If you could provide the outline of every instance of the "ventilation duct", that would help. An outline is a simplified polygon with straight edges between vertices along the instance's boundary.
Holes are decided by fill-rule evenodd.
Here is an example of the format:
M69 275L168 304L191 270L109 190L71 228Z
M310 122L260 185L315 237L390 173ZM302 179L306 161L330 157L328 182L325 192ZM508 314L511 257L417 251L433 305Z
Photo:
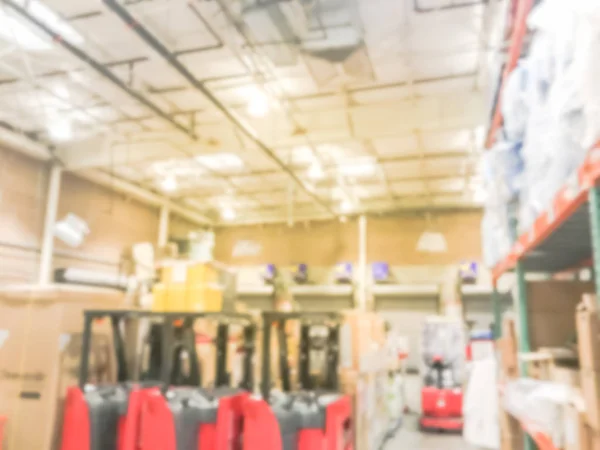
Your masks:
M300 52L308 57L307 62L314 77L319 85L323 85L342 72L353 78L372 78L373 72L363 38L363 34L357 19L358 14L354 7L354 3L346 0L256 0L241 2L241 17L256 41L252 43L260 48L276 66L295 65Z

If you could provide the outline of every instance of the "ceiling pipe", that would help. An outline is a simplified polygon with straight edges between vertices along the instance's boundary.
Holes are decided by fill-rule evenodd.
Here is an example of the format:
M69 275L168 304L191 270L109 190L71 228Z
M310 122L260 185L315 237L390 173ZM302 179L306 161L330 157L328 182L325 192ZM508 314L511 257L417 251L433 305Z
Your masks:
M335 211L322 199L306 187L300 178L279 159L273 150L268 147L265 143L256 136L256 133L245 124L237 117L179 61L174 54L169 51L163 44L142 25L124 8L114 0L103 0L107 7L125 22L135 33L161 56L197 90L203 94L238 130L259 148L277 165L292 178L297 185L328 212L335 217L336 215Z
M24 8L12 0L2 0L2 3L11 9L23 18L43 32L55 42L83 62L94 69L106 79L110 81L124 92L138 101L152 111L158 116L192 139L197 140L195 132L173 119L170 115L140 93L132 89L124 82L102 64L58 34L45 24L32 15Z

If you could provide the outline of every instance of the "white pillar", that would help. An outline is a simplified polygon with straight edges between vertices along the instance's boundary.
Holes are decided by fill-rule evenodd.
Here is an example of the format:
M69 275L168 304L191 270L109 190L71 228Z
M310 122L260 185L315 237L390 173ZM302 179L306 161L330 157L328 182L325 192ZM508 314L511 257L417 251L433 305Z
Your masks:
M359 240L358 245L359 252L358 267L358 284L357 307L362 310L367 310L367 280L368 276L367 269L367 216L361 215L358 221L358 236Z
M159 223L158 234L158 239L157 243L159 248L166 246L168 242L169 227L170 215L170 208L166 205L162 205L160 209Z
M54 246L54 229L57 215L61 184L62 170L63 169L56 164L51 165L47 195L47 199L41 251L39 278L39 284L43 285L51 283L52 278L52 265Z

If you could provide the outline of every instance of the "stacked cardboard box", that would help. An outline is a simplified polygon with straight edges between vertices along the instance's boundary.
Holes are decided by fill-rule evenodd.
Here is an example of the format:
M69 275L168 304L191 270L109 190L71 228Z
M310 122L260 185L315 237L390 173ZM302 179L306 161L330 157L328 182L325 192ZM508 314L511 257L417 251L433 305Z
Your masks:
M524 432L519 422L502 408L499 411L500 433L500 450L522 450L524 445Z
M8 449L50 450L58 448L64 398L68 387L77 384L78 378L83 326L83 311L87 309L115 309L123 306L125 300L122 293L112 290L75 286L58 285L49 287L26 286L16 286L0 290L0 414L8 418L5 441ZM115 377L114 351L109 323L105 321L94 325L90 366L90 382L113 382Z
M517 339L514 319L509 316L503 317L502 328L502 338L498 340L497 344L499 351L500 359L501 375L503 379L508 379L517 377L519 372L518 362Z
M346 311L345 316L345 322L341 332L340 367L340 383L343 392L354 398L355 450L369 450L379 447L385 436L392 421L387 402L389 380L388 361L386 351L386 336L384 323L376 314L359 311Z
M586 419L593 432L592 440L596 446L600 447L600 323L596 300L596 296L587 294L583 296L583 300L578 306L576 314L576 321L578 340L578 349L579 353L581 389L585 405Z
M223 295L222 288L219 282L219 271L212 263L196 263L184 261L174 261L168 263L164 263L160 270L160 277L161 283L156 284L153 289L153 310L162 312L167 311L220 311L223 307Z

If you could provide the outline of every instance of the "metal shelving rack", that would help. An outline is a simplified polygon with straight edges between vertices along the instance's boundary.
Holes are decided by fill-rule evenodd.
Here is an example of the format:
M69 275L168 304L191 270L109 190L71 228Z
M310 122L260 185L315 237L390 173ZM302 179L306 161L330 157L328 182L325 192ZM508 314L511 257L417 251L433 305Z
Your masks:
M530 346L527 322L527 296L525 276L527 272L556 273L590 266L594 268L595 291L600 294L600 185L600 142L590 150L584 163L574 178L559 191L549 209L538 217L531 228L517 239L508 255L494 267L492 273L494 291L492 295L496 328L496 338L501 336L501 313L500 296L497 289L498 278L510 271L515 271L517 283L517 312L519 316L519 352L530 352ZM535 0L518 0L507 60L497 94L495 108L486 142L488 148L494 144L497 131L501 128L503 120L501 112L501 94L507 78L517 65L523 51L527 30L527 18ZM525 445L526 450L537 448L544 450L554 450L551 439L523 424L523 428L527 434Z

